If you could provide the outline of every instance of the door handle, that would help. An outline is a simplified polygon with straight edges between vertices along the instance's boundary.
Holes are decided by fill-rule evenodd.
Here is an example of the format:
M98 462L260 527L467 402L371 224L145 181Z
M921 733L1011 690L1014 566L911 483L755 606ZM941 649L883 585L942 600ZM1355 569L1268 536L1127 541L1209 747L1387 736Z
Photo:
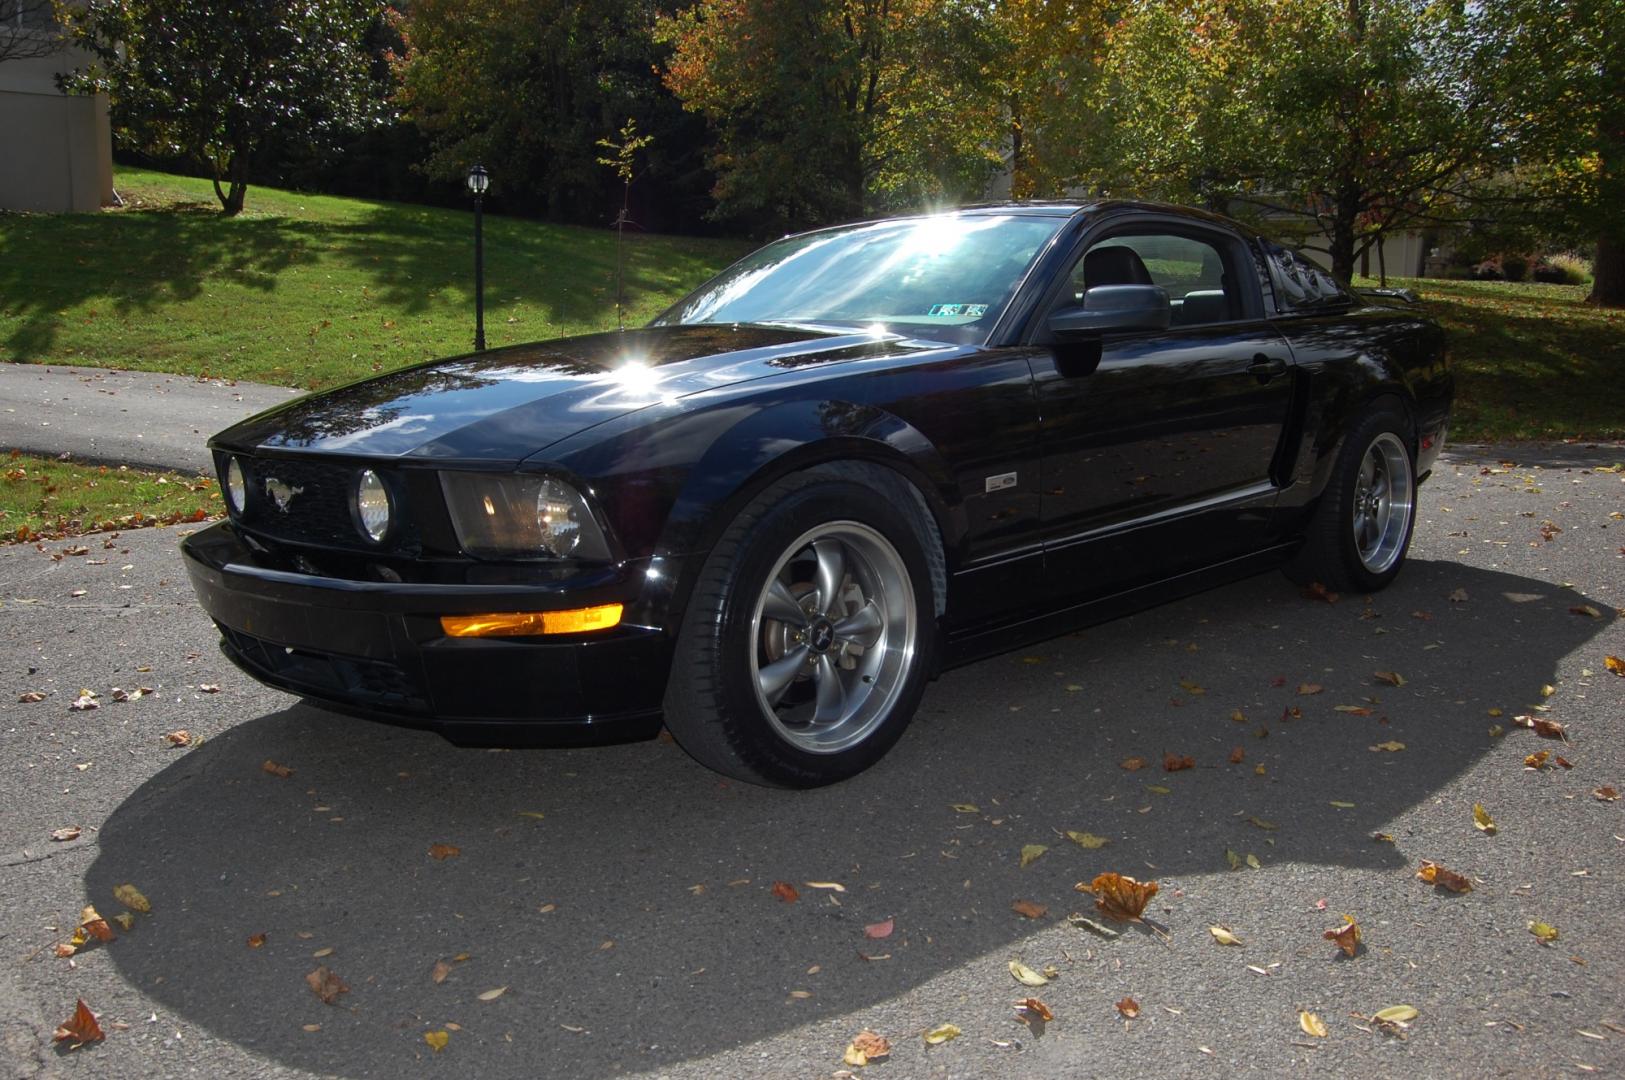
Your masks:
M1262 383L1267 382L1286 371L1288 366L1285 359L1278 357L1268 357L1261 353L1254 356L1247 370Z

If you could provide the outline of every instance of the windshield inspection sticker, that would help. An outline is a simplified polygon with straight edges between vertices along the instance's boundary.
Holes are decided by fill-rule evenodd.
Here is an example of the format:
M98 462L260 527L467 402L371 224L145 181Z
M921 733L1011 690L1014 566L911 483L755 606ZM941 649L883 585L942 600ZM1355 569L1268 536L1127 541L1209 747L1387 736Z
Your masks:
M987 304L938 304L932 306L928 312L928 316L937 317L958 317L979 318L987 312Z

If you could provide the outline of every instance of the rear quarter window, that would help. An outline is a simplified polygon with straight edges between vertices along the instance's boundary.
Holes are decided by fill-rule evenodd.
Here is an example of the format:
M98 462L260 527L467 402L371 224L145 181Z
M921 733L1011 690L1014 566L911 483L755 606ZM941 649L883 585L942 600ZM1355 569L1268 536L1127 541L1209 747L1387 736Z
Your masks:
M1267 240L1261 240L1260 245L1267 263L1278 308L1283 311L1300 311L1353 303L1353 296L1326 271L1300 254Z

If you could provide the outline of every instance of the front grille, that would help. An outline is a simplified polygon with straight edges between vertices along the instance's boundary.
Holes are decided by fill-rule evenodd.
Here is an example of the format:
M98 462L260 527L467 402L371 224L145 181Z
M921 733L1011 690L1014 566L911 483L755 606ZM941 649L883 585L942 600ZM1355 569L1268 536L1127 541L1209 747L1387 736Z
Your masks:
M401 667L387 662L291 649L217 624L233 659L256 674L261 674L277 685L319 696L375 707L422 713L429 711L424 692Z
M410 512L405 485L386 470L376 470L390 491L394 521L382 544L373 544L362 536L356 524L351 503L363 466L315 460L239 456L247 489L246 505L237 519L244 528L270 538L305 545L412 556L422 552L422 538ZM292 494L281 507L271 493L272 487Z

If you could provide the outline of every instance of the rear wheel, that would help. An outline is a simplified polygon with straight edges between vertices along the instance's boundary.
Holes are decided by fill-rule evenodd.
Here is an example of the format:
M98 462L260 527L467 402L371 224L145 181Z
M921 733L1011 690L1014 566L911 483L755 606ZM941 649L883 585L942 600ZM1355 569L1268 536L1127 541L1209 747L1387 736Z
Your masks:
M908 515L866 484L803 473L773 486L743 511L727 530L702 569L683 622L665 704L666 722L676 740L699 761L723 773L754 782L793 787L816 787L853 776L878 760L900 737L921 697L930 668L934 608L930 573L919 535Z
M1308 530L1303 548L1287 570L1289 578L1304 584L1315 581L1335 590L1373 592L1385 587L1398 575L1406 556L1414 525L1417 491L1410 425L1398 408L1384 405L1372 411L1348 434Z

